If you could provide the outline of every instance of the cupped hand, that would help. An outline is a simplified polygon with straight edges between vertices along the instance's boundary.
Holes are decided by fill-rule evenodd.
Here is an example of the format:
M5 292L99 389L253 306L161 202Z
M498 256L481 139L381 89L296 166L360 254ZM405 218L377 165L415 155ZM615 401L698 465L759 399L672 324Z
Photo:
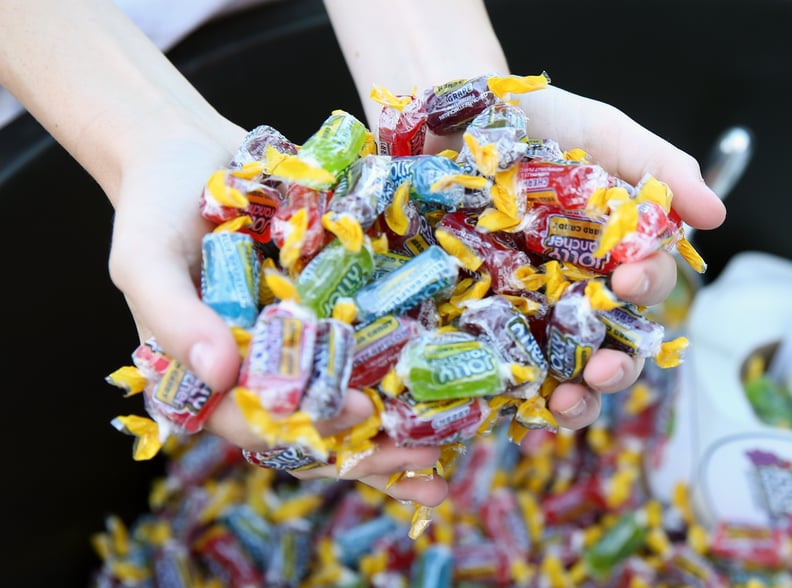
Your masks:
M589 154L591 159L612 174L636 185L647 172L669 185L673 193L672 206L688 225L701 229L715 229L725 220L725 207L715 193L704 183L698 163L694 158L640 125L614 106L576 95L554 86L524 95L519 100L528 117L529 135L557 140L563 149L581 148ZM631 386L641 373L644 361L614 350L602 349L593 354L585 367L583 384L563 383L552 394L549 406L561 426L577 429L592 423L600 412L600 394L618 392ZM668 252L659 252L646 259L621 265L613 273L610 285L617 296L627 301L646 306L661 303L673 289L676 279L676 262Z
M227 324L199 298L202 238L213 226L200 216L199 196L208 177L216 170L226 166L244 136L244 130L235 127L226 130L223 142L197 133L162 144L156 151L140 154L124 173L121 189L115 200L115 217L110 259L111 279L125 296L142 341L153 335L167 353L185 365L214 390L227 392L236 384L241 360L237 345ZM380 435L374 455L364 458L342 477L356 479L399 499L415 501L428 506L439 504L447 493L447 482L438 476L405 478L386 488L392 473L431 468L438 459L437 448L398 448L386 436ZM226 394L207 422L206 428L241 448L257 451L269 449L247 424L231 394ZM367 397L357 390L349 390L345 404L338 416L318 423L317 428L323 436L336 434L365 420L375 410ZM329 465L296 474L303 478L337 477L335 466Z

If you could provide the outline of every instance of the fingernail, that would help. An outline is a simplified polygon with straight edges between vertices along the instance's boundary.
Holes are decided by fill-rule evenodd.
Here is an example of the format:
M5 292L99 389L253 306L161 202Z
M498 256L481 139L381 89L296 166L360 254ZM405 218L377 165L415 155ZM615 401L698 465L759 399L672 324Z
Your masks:
M585 398L581 398L578 402L565 410L559 411L561 415L566 417L573 418L580 416L585 412L587 407L587 403Z
M211 369L213 361L211 348L209 344L205 342L198 342L192 346L189 355L189 360L193 371L201 377L205 377Z
M640 297L645 295L649 292L650 286L650 281L647 276L643 276L636 286L633 290L633 296Z
M596 387L608 387L618 383L623 379L624 374L624 370L620 367L611 377L604 381L596 383Z

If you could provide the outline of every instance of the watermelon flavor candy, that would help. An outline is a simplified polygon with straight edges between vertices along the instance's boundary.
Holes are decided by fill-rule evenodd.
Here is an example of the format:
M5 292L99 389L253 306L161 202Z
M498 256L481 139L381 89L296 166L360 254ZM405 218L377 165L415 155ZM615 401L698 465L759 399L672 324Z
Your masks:
M598 318L585 292L587 282L581 281L569 286L552 309L547 328L547 356L550 374L560 382L576 382L581 380L583 370L589 358L601 345L606 335L606 327Z
M317 316L309 309L287 300L266 307L261 311L252 330L252 337L240 370L239 385L256 394L264 408L276 416L287 416L297 410L313 370L313 361L317 332Z
M396 364L402 348L411 340L419 334L421 327L417 320L404 315L387 314L371 322L358 326L355 332L355 348L352 360L352 370L349 385L354 388L369 386L376 386Z
M416 402L406 398L395 398L387 397L383 399L384 409L381 415L383 430L400 446L406 447L423 446L437 446L472 439L477 433L480 426L490 417L490 407L484 398L479 397L423 402Z

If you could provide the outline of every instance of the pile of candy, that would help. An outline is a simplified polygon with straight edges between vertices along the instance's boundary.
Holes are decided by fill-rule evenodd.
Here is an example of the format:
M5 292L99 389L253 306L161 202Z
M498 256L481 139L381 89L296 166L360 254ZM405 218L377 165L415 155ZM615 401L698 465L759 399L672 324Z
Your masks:
M662 368L677 365L687 340L664 341L664 327L608 290L608 275L621 263L641 259L659 250L676 250L699 272L705 265L686 240L667 185L648 175L635 186L609 174L579 149L564 152L553 140L528 136L526 115L510 101L513 94L544 89L547 76L484 76L427 89L422 95L396 96L376 87L371 96L383 104L377 139L350 113L335 110L301 147L269 126L251 131L228 166L211 175L200 200L200 212L218 227L204 238L201 296L233 329L243 359L237 386L231 391L213 391L150 340L133 352L134 364L112 373L107 380L133 394L142 392L150 419L132 415L115 419L116 428L136 436L135 459L152 458L166 441L198 433L223 394L232 394L252 428L274 449L263 453L243 452L246 461L272 469L293 470L334 462L341 472L376 450L375 436L384 432L402 446L433 445L444 449L434 470L400 475L445 475L460 479L455 492L470 493L461 506L452 498L447 509L416 509L405 537L419 541L431 520L430 550L398 543L375 552L386 570L399 557L455 562L455 573L471 579L500 574L500 585L525 584L538 573L533 561L540 551L558 575L579 559L576 578L603 577L604 561L638 549L663 529L656 508L638 509L637 468L633 449L584 451L576 440L570 461L547 448L570 441L545 405L558 383L580 380L588 357L601 346L620 349ZM287 523L271 548L286 550L281 556L251 555L277 586L296 586L312 569L307 553L317 530L318 507L346 508L336 492L344 484L320 484L313 498L270 473L247 476L273 484L245 507ZM159 539L158 557L174 564L197 549L212 571L240 538L232 529L259 519L229 514L221 503L249 484L233 466L228 481L201 477L206 504L195 505L183 496L176 503L201 512L162 515L175 542ZM581 555L580 545L566 545L591 535L561 532L557 548L543 534L544 522L577 526L601 518L600 531L633 537L618 555ZM314 423L338 415L349 387L366 392L377 410L371 418L341 435L321 438ZM354 555L329 563L338 540L334 531L326 531L317 545L323 564L355 568L358 576L370 568ZM422 153L427 130L439 135L461 133L464 142L460 152ZM404 522L398 505L370 520L383 538ZM542 479L523 491L514 479L524 462L537 469L540 456L548 458L540 470L520 474ZM496 451L497 458L483 458L492 475L467 474L480 451ZM496 438L515 448L542 439L523 463ZM172 474L170 491L189 492L194 482ZM559 509L571 512L553 520L543 494L549 490ZM516 538L512 512L523 512L527 535ZM598 511L621 506L626 523ZM656 546L664 565L678 556ZM206 531L196 548L193 526ZM367 497L375 512L387 503ZM186 449L174 463L194 459ZM455 549L470 549L469 555L450 557ZM237 458L224 457L225 472ZM596 462L597 475L582 472ZM289 515L293 499L301 515ZM494 468L511 454L512 464Z
M493 434L471 440L464 455L448 469L450 497L432 512L432 525L416 541L408 538L412 508L364 485L345 481L299 481L282 471L249 467L235 447L208 433L174 439L165 446L168 458L166 475L152 484L151 511L127 526L117 517L109 517L105 532L97 533L92 542L105 563L92 580L94 588L142 587L329 587L428 588L515 586L535 588L602 587L629 588L695 586L714 588L780 588L792 585L792 530L747 527L725 522L708 531L697 522L684 485L679 485L670 504L661 504L647 495L641 475L642 461L651 450L651 423L666 406L675 370L648 369L630 390L607 398L599 420L582 432L530 430L518 446L509 440L507 425L496 426Z

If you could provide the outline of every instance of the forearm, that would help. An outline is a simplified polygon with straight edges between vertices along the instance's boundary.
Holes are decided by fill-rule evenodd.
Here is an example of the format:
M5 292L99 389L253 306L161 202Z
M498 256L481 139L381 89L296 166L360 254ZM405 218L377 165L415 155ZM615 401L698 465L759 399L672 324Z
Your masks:
M39 121L99 183L115 204L125 169L136 156L145 154L165 138L187 133L194 129L217 133L217 141L230 141L226 136L237 138L230 127L135 25L110 0L0 0L0 84L12 92Z
M409 93L416 85L419 90L452 80L472 77L491 72L507 74L508 67L502 48L493 30L483 0L402 0L396 3L383 0L324 0L341 48L358 90L370 125L375 121L381 107L368 97L373 84L381 85L395 93Z

